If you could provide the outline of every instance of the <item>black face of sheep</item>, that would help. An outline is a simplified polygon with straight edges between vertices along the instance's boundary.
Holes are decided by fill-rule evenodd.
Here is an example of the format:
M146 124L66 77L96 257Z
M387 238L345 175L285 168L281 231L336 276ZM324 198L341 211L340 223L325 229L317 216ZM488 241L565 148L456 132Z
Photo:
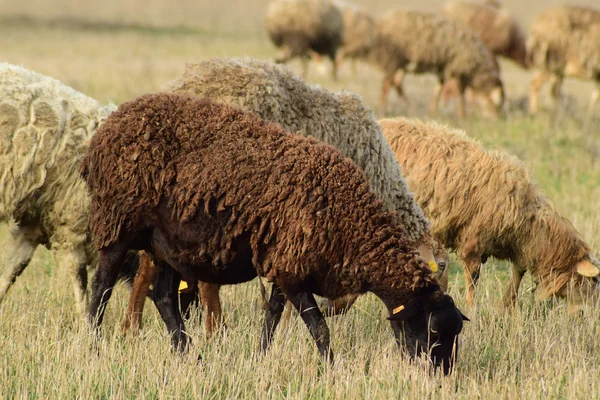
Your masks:
M392 314L389 318L396 337L399 342L403 341L411 358L424 352L428 353L436 369L441 366L445 375L449 374L452 370L458 350L458 334L462 331L463 321L470 321L456 307L451 297L441 292L432 296L418 296L392 310Z

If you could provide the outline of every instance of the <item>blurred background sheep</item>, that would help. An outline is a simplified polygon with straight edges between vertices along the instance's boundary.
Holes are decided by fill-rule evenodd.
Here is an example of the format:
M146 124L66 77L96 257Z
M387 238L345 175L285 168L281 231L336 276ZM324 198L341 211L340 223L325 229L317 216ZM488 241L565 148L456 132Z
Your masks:
M312 55L321 54L329 57L333 63L332 72L333 78L337 79L337 67L335 62L338 49L342 42L344 27L342 15L337 7L328 0L275 0L268 5L265 23L266 28L271 40L281 51L275 60L279 63L284 63L295 57L300 57L303 63L303 76L306 76L309 61Z
M593 111L595 104L600 96L600 10L588 7L570 6L561 6L546 10L535 19L531 26L527 45L530 66L539 70L531 83L530 103L529 108L531 113L536 113L539 108L539 92L541 88L548 80L552 80L551 94L556 104L560 103L562 82L566 76L595 81L596 88L592 94L589 106L589 113Z

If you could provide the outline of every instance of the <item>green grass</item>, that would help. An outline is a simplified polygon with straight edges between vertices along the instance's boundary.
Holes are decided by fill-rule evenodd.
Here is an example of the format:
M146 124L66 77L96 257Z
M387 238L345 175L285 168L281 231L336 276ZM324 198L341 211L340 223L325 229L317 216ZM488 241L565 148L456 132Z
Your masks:
M258 352L262 318L258 281L223 289L223 298L227 330L207 341L197 314L187 325L193 343L188 355L173 354L161 319L152 305L148 304L140 337L121 337L120 330L129 290L120 286L111 299L100 342L95 341L85 322L76 315L69 279L45 249L39 249L30 267L18 279L0 308L0 399L99 398L328 398L586 398L600 398L600 359L597 354L600 323L597 310L589 305L582 318L568 318L564 301L535 303L531 278L525 278L516 309L511 314L500 307L500 295L511 270L507 263L490 260L483 268L474 309L467 309L464 303L462 268L452 259L450 274L450 293L471 321L465 326L456 373L448 378L428 375L423 368L405 361L396 346L382 306L373 296L362 297L348 315L329 319L336 364L333 368L324 367L303 323L294 317L289 326L279 328L273 346L266 356ZM261 27L266 1L195 2L183 0L173 7L154 0L143 2L104 1L99 9L95 3L56 1L28 7L18 2L1 5L0 44L2 59L50 75L101 101L123 102L142 94L155 91L182 73L184 62L219 56L249 56L265 59L276 55ZM598 254L600 247L600 224L597 214L600 209L600 109L591 121L584 112L592 84L568 81L566 106L556 113L548 109L535 117L526 116L524 103L532 73L503 62L503 70L509 101L509 114L506 120L492 121L478 118L475 112L466 121L455 120L452 103L441 111L438 121L461 128L490 148L505 149L528 163L542 191L551 198L562 214L569 218ZM381 76L374 68L359 64L356 76L344 65L337 83L311 65L308 80L335 90L348 90L360 94L369 106L377 106ZM432 77L406 77L406 91L416 105L413 110L391 95L387 115L405 115L430 119L426 112L435 81ZM515 0L504 3L520 10L519 18L526 23L547 4L540 0L524 4ZM380 13L394 3L390 0L373 1L372 9ZM428 9L438 8L442 0L418 5ZM292 61L291 66L299 72L300 64ZM0 244L7 236L1 229ZM204 362L195 361L200 353Z

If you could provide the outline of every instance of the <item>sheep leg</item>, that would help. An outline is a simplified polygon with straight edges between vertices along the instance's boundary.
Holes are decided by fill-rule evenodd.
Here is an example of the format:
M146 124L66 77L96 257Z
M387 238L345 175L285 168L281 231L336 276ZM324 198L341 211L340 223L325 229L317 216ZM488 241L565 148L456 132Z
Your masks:
M265 319L261 334L261 348L263 352L267 351L271 343L276 328L280 320L286 302L286 298L279 286L275 284L273 284L270 298L268 303L268 307L265 314Z
M503 302L504 306L508 308L514 306L522 279L525 273L525 269L520 268L514 264L512 266L512 275L508 286L504 295Z
M10 287L25 269L29 263L37 246L36 238L38 233L36 229L24 226L19 226L11 228L10 236L4 248L9 250L5 256L4 270L0 280L0 302L2 301Z
M382 85L381 96L380 94L379 116L381 117L385 116L387 101L388 94L393 82L393 76L385 76Z
M150 286L155 280L158 270L147 254L139 254L140 265L134 279L128 307L122 329L124 335L132 329L135 334L140 330L142 323L142 316L146 298L148 294Z
M53 252L56 263L66 269L72 281L76 303L77 310L80 315L84 315L87 308L88 301L87 290L87 257L83 243L74 248L64 249L57 249Z
M333 81L337 81L338 79L338 70L336 60L336 53L334 52L329 54L329 58L331 59L332 63L332 77Z
M531 82L530 90L529 109L530 114L534 114L538 112L539 106L539 93L543 85L548 81L550 77L549 73L544 71L539 71L534 77Z
M430 113L433 117L437 114L438 108L439 103L442 92L443 91L444 83L443 81L440 81L436 87L434 91L434 94L432 100L430 104Z
M474 300L475 286L477 285L480 275L481 261L479 257L472 257L465 260L464 265L464 270L466 285L466 295L467 305L471 308L474 304Z
M344 314L350 309L357 299L359 295L348 295L332 300L328 299L323 303L324 313L326 317Z
M175 350L182 352L187 351L187 335L184 333L185 329L184 322L179 309L178 300L178 290L181 279L180 274L167 263L160 261L160 270L155 280L152 296L155 304L166 326L169 333L171 334L172 344Z
M393 81L393 85L399 97L403 99L410 108L412 108L412 103L408 97L406 95L403 89L403 81L405 73L404 69L400 69L394 74Z
M223 322L222 311L219 294L220 285L216 284L212 284L200 282L200 296L203 310L203 314L205 317L205 328L207 337L211 337L214 332L220 327L223 326Z
M554 100L554 106L556 107L560 105L560 103L562 96L562 86L563 78L562 76L554 75L552 80L551 89L552 97Z
M459 82L458 84L459 88L459 99L458 118L461 119L465 119L466 117L466 111L465 90L465 86L463 85Z
M328 362L333 363L333 353L330 347L330 337L329 330L323 315L320 310L313 295L306 292L301 292L291 295L287 293L287 298L291 301L298 312L304 321L317 345L317 347L322 357L326 359Z
M124 241L118 241L99 251L99 265L92 284L92 292L89 313L89 319L92 326L98 330L101 326L106 306L111 296L113 288L117 280L120 269L125 259L128 248Z

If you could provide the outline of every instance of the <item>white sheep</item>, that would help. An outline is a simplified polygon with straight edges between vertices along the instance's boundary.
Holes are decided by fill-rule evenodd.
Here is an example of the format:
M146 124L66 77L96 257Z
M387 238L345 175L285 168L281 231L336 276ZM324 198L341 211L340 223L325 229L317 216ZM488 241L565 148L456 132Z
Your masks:
M97 256L91 245L88 228L89 210L89 201L84 181L79 176L80 164L93 133L116 107L111 104L102 107L98 102L51 78L14 65L0 62L0 222L9 222L11 226L8 242L4 249L4 270L0 280L0 302L4 297L11 285L28 265L37 246L42 244L52 250L57 263L67 270L72 279L78 312L84 313L87 303L87 266L95 264Z

